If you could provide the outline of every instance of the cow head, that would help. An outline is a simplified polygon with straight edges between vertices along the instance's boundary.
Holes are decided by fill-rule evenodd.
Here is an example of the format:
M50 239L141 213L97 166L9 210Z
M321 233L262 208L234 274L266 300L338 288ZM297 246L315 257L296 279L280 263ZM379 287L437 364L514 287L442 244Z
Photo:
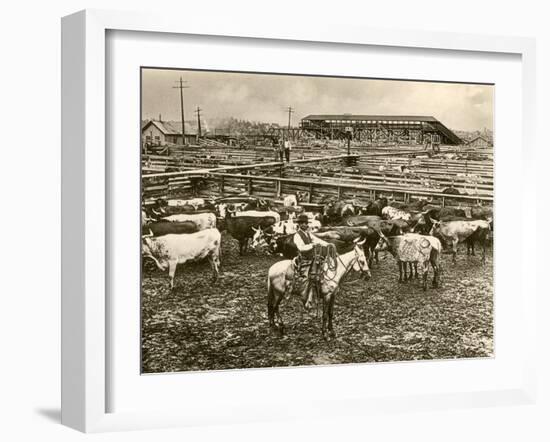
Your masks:
M385 251L390 249L391 247L391 243L390 238L389 238L381 232L383 231L379 231L377 232L379 235L379 239L375 248L375 251Z
M332 214L334 209L334 202L330 201L331 202L326 203L323 208L323 214L324 216L328 216Z
M309 198L309 192L307 191L298 191L296 192L297 202L304 202L308 200Z
M228 218L232 216L238 211L234 204L230 204L225 207L226 218Z
M257 208L260 210L269 210L269 202L263 199L259 199L257 202Z
M353 205L348 203L347 203L343 205L341 209L341 215L344 219L344 217L352 216L355 214L355 210Z
M382 197L377 200L377 204L380 209L382 209L387 206L388 206L388 198L386 197Z
M429 233L432 237L433 236L440 230L441 221L435 220L434 219L430 217L429 219L432 224L432 226Z
M273 238L274 234L263 230L261 227L257 228L252 227L254 234L252 238L251 247L255 249L265 249L270 247L270 244Z
M225 218L227 214L227 204L223 203L221 203L216 206L217 216L221 218Z

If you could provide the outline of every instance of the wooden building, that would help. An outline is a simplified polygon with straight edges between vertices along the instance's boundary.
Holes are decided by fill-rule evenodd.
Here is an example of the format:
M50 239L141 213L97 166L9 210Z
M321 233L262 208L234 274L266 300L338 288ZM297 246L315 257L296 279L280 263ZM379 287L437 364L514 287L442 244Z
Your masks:
M142 126L142 145L151 146L164 146L168 144L182 145L182 129L181 122L167 121L150 120ZM185 126L185 130L186 144L195 143L197 140L197 130L190 124L186 121Z
M485 148L492 147L492 141L485 137L480 135L468 141L467 144L468 147L481 148Z

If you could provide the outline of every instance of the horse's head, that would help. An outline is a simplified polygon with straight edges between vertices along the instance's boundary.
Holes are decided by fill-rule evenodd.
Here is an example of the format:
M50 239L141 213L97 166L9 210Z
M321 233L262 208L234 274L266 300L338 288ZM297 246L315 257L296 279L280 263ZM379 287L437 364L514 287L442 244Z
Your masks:
M365 255L364 250L364 245L366 241L366 238L362 240L358 238L355 242L354 250L356 255L356 259L354 260L353 267L354 271L360 272L364 274L366 279L370 279L371 275L368 263L368 260Z

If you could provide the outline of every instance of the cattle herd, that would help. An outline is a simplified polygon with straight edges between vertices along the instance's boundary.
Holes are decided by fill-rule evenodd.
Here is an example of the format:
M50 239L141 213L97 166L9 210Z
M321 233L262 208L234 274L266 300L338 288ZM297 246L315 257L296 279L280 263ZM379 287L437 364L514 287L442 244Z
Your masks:
M437 287L443 284L441 258L442 253L451 253L455 264L459 243L465 243L468 259L475 259L476 246L481 253L480 266L485 263L486 251L492 240L493 222L492 208L485 206L461 207L443 207L435 205L428 199L419 199L409 203L397 202L383 196L373 201L352 199L340 200L327 198L312 211L305 210L299 205L300 195L286 195L282 201L274 202L251 197L229 197L212 200L196 198L186 200L170 199L158 199L151 204L142 204L142 257L151 259L159 269L168 273L170 291L175 287L174 278L178 264L205 259L210 263L214 280L218 279L223 263L221 243L232 238L238 242L240 255L250 254L252 249L257 253L265 253L281 257L287 262L299 255L293 239L298 227L295 221L298 214L306 213L309 221L309 232L334 246L338 255L359 256L357 250L360 243L360 255L365 257L365 263L358 267L354 264L353 268L375 272L380 252L388 251L395 259L399 282L405 283L419 277L423 290L427 290L430 267L433 272L432 286ZM267 293L273 287L265 287ZM268 310L274 307L268 302Z

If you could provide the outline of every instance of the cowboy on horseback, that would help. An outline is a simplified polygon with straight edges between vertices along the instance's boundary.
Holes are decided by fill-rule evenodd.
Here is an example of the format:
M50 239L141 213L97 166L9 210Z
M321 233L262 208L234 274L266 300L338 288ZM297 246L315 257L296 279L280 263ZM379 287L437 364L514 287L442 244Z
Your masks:
M293 240L299 252L299 256L295 260L296 271L295 276L294 287L295 291L302 293L307 289L307 299L304 305L309 310L313 305L314 289L322 276L321 271L323 260L322 254L314 252L321 246L328 246L328 243L311 234L308 230L309 220L306 214L300 214L297 219L298 229L294 236Z

